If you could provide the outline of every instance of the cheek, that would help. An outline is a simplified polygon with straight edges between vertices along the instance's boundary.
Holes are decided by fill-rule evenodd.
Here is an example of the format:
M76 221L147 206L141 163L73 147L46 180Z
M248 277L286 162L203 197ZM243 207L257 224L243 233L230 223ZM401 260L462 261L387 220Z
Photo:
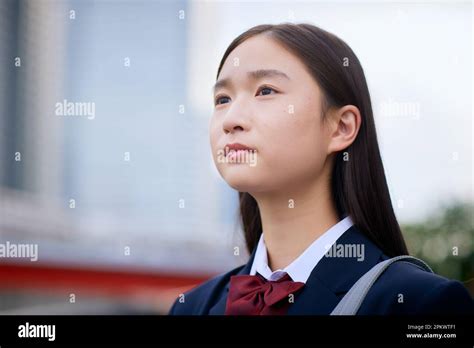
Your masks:
M213 152L217 151L218 138L219 132L218 134L219 125L217 119L213 116L210 121L209 126L209 137L211 148Z
M223 162L218 159L223 157L223 150L221 141L220 141L223 134L222 125L218 118L212 116L209 126L209 138L212 158L215 166L219 173L223 176L224 172L225 164L221 163Z
M300 103L288 104L284 106L283 110L273 122L267 124L263 132L264 132L267 144L272 145L265 149L265 158L271 170L282 173L291 174L297 177L319 171L322 166L326 155L325 150L325 139L319 113L317 111L317 103L314 103L301 101ZM290 108L288 105L294 105Z

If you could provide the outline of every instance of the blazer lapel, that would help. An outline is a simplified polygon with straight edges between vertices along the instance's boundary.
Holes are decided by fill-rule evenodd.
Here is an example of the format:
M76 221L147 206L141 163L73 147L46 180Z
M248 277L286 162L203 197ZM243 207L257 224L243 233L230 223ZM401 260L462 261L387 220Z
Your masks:
M307 281L305 286L300 293L295 296L295 301L289 308L287 315L326 315L330 314L337 304L357 280L377 263L379 262L383 254L382 251L353 225L350 229L345 232L335 243L335 247L347 250L355 248L361 248L363 257L347 257L351 255L340 256L326 253L324 257L320 260L311 273Z
M237 275L246 275L250 274L251 267L254 259L257 247L255 247L252 253L249 258L249 260L245 266L238 272L229 276L217 302L209 309L209 315L224 315L226 306L227 298L228 293L230 284L230 276Z

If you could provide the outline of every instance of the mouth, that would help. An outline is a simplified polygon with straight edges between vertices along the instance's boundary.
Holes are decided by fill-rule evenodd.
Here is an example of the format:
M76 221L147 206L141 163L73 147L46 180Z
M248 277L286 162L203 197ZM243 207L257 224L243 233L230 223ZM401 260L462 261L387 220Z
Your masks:
M244 144L238 143L234 143L230 144L226 144L225 149L224 147L225 155L226 156L230 153L238 152L239 151L243 151L256 152L256 149L254 149Z

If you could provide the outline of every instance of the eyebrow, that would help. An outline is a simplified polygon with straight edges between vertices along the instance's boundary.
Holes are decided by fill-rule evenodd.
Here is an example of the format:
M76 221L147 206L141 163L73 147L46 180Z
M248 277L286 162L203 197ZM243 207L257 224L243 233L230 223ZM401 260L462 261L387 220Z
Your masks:
M287 74L281 71L274 69L260 69L258 70L247 72L248 79L257 80L267 77L282 77L287 79L290 80L290 79ZM225 79L218 80L215 84L212 89L215 94L216 89L228 87L231 85L231 79L229 78L223 78Z

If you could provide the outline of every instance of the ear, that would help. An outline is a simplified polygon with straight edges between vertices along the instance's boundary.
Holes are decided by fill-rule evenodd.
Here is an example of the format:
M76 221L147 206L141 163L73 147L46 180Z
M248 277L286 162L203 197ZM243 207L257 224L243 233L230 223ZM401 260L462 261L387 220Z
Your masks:
M329 154L344 150L351 145L356 138L360 128L361 122L361 117L359 109L353 105L347 105L332 112L328 146L327 150Z

